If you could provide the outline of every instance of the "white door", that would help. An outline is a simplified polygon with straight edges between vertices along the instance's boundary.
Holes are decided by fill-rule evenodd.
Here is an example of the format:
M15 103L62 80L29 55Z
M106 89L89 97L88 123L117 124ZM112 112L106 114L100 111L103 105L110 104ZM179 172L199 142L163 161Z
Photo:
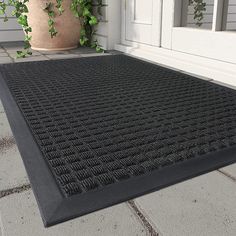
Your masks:
M202 0L204 1L175 0L175 19L179 20L179 24L175 22L176 27L172 27L171 38L171 49L177 51L200 56L217 60L236 64L236 43L236 0ZM194 17L194 12L198 2L202 2L206 5L203 11L197 12L203 15L199 18ZM183 7L179 7L181 2Z
M124 29L123 30L124 34L123 38L126 44L127 42L134 43L138 43L155 46L160 46L161 28L161 22L162 0L124 0L124 8L125 12L124 15L125 19L123 25Z

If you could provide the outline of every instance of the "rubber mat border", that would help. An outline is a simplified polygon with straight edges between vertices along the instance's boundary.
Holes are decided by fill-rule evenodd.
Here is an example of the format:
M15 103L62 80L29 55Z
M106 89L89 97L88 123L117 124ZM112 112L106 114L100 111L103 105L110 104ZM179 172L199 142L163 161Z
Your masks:
M11 127L26 169L32 188L38 204L45 227L51 226L82 215L135 198L143 195L183 181L214 170L236 162L236 147L220 151L216 153L205 155L201 157L193 159L157 170L145 175L137 177L105 187L98 191L92 191L67 198L64 197L59 188L46 163L38 146L34 140L34 138L15 101L1 73L0 74L0 96Z

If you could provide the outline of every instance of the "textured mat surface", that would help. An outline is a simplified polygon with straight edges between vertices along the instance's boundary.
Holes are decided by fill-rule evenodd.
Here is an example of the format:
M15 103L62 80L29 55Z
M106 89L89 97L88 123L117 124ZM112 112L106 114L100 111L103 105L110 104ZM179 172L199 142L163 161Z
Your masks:
M1 95L27 169L45 224L50 225L105 207L206 172L236 161L236 91L145 62L122 55L112 56L55 61L24 63L1 66Z

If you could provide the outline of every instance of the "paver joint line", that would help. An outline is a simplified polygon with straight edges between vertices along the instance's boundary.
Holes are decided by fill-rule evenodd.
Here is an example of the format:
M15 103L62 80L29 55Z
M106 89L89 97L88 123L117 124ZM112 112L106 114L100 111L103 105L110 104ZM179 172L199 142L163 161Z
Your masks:
M230 179L234 182L236 182L236 178L230 174L220 169L217 171L219 172Z
M133 200L129 200L131 201L128 201L128 203L139 219L147 230L149 232L150 236L159 236L159 232L158 234L151 224L146 218L137 206Z
M0 191L0 199L9 195L16 193L20 193L24 191L29 190L31 188L30 184L26 184L18 187L13 188Z
M0 138L0 153L4 150L8 149L15 145L15 143L16 145L15 140L13 136L9 137L6 137Z

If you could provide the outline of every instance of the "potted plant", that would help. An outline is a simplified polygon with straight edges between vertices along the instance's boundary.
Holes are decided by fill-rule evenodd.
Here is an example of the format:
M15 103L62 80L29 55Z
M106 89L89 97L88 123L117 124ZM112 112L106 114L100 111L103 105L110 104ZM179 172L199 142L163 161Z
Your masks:
M98 51L102 50L95 39L93 41L93 32L94 34L93 26L98 25L98 20L93 11L93 1L97 7L98 11L102 5L102 0L92 1L94 0L0 0L0 15L5 15L4 21L8 20L6 13L6 11L9 7L13 7L12 15L16 17L18 22L22 27L25 33L25 43L24 50L17 52L17 57L24 57L28 55L31 55L30 48L37 50L63 50L75 48L77 47L79 43L83 46L90 46L94 48Z

